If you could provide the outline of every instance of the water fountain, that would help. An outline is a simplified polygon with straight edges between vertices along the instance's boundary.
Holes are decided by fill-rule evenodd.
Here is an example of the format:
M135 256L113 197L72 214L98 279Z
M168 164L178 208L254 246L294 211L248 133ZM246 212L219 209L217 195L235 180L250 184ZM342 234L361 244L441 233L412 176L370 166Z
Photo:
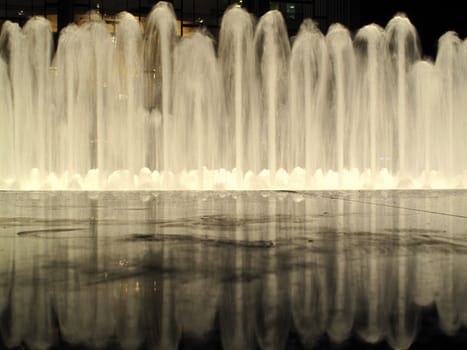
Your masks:
M98 13L91 13L89 21L79 26L71 24L61 32L55 53L48 21L33 17L23 28L6 21L0 33L0 348L179 349L185 347L235 349L334 348L343 342L345 347L406 349L438 341L444 348L465 343L467 328L466 283L466 231L467 183L467 116L467 44L450 31L440 38L436 60L422 59L415 28L406 16L398 14L383 28L372 23L353 33L340 24L332 24L326 34L310 19L305 20L293 40L289 40L281 12L270 11L257 21L241 7L230 7L223 16L217 42L204 28L180 39L176 34L176 19L171 5L160 1L148 15L144 29L130 13L120 13L115 33L110 34ZM418 191L395 191L391 189L430 189ZM340 191L346 189L370 189L366 191Z
M307 189L464 188L467 184L465 96L467 92L466 47L453 32L446 33L440 40L436 61L421 60L416 30L405 15L398 14L383 28L373 25L364 26L354 36L342 25L334 24L324 36L311 20L305 20L291 46L280 11L269 11L255 25L251 15L235 6L227 10L222 21L218 45L204 29L182 38L177 38L175 16L170 4L160 2L150 12L144 32L135 18L128 13L120 14L115 36L110 34L96 13L82 26L70 25L62 31L54 57L49 23L44 18L32 17L23 28L8 21L2 27L0 43L0 128L1 132L0 189L85 189Z

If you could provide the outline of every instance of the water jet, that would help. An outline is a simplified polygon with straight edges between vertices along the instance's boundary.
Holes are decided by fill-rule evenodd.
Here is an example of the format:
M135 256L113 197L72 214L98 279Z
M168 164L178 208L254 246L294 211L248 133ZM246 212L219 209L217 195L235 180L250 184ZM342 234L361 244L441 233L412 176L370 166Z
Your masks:
M0 41L1 129L0 188L5 190L127 189L167 190L180 189L303 189L463 188L467 185L465 99L467 89L465 47L455 33L447 32L441 39L435 63L422 60L415 28L403 14L397 14L384 29L375 25L363 26L354 36L340 24L332 25L325 36L311 20L305 20L294 41L289 40L281 13L273 10L265 14L255 26L250 14L240 7L229 8L223 18L217 45L206 31L201 30L181 39L175 36L175 15L171 5L160 1L150 12L144 31L130 13L120 14L115 36L109 33L98 16L79 26L70 25L62 31L53 58L50 25L41 17L31 18L23 28L8 21L3 24ZM117 183L124 171L125 185Z

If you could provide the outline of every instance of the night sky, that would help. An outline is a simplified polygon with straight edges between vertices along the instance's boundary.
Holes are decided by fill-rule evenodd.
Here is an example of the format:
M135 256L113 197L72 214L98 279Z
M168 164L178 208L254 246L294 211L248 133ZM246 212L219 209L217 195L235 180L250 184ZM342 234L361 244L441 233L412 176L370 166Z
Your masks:
M467 35L467 11L463 9L466 5L465 0L447 0L437 1L427 0L423 1L419 0L361 0L361 23L366 24L374 22L383 26L398 12L405 12L417 29L420 37L424 55L434 57L437 49L437 42L440 36L447 31L451 30L456 31L463 40Z

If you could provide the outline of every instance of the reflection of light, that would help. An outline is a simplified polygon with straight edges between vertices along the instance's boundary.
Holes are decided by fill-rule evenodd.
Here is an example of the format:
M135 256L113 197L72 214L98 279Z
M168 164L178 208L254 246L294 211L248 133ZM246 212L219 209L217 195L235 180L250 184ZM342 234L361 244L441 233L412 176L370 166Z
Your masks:
M57 31L57 26L58 28L57 21L57 14L47 14L46 17L49 21L51 25L52 31L52 32L56 33Z
M24 12L23 10L19 10L18 13L19 16L21 16L25 13Z

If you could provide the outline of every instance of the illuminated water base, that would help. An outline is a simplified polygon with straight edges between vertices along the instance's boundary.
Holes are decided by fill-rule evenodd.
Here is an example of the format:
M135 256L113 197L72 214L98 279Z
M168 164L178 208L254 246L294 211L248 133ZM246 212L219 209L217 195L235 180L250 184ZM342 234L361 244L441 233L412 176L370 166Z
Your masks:
M217 44L202 28L183 38L176 37L176 18L170 5L160 1L147 17L145 28L129 13L120 14L115 35L110 34L98 14L91 14L88 22L80 26L70 25L61 32L56 52L52 56L52 38L49 21L35 16L22 28L8 21L4 23L0 36L0 189L44 190L79 189L87 190L128 189L310 189L467 188L467 44L451 31L441 36L435 63L421 58L416 30L404 15L396 15L384 29L374 24L364 26L353 35L340 24L333 24L324 36L311 20L305 20L293 41L289 39L282 15L277 11L267 12L256 24L250 14L238 7L229 8L223 17Z

